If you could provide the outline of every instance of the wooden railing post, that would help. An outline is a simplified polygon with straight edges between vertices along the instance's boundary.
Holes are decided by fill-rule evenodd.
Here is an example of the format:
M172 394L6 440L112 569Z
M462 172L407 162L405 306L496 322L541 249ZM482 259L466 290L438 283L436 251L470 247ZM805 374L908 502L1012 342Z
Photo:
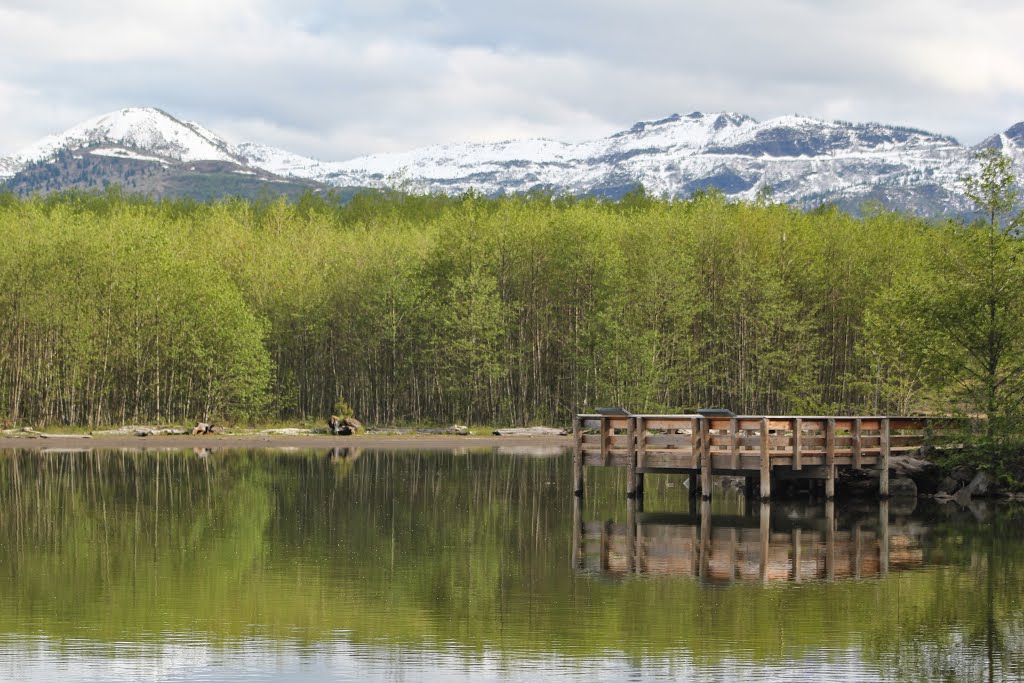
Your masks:
M760 492L762 500L768 500L771 496L771 477L770 456L768 436L768 419L762 416L760 427Z
M825 494L827 499L832 499L835 495L835 483L836 473L835 458L836 422L835 418L828 418L826 421L826 469Z
M793 470L802 470L802 419L798 417L793 419L792 423L793 431Z
M701 428L701 491L702 499L709 500L711 496L711 485L712 457L710 439L710 418L704 417L699 418Z
M613 434L613 429L611 425L610 417L603 415L600 418L600 452L601 462L604 467L610 464L609 459L610 433Z
M853 420L851 433L852 439L852 468L858 470L862 468L862 418L858 417Z
M631 416L627 420L627 497L632 498L636 497L637 485L637 460L636 437L636 418Z
M692 500L697 495L700 490L700 481L696 470L700 468L702 458L701 453L700 421L696 418L690 418L691 450L692 463L696 469L691 471L689 478L689 495Z
M729 422L730 444L730 469L735 471L739 469L739 423L737 417L732 417Z
M640 466L646 457L646 432L645 419L641 416L635 416L635 436L637 444L636 449L636 454L637 470L635 477L636 492L638 496L642 496L644 489L644 473L640 471Z
M584 490L584 470L583 447L583 421L580 415L575 415L573 421L574 446L573 461L573 476L572 489L575 496L582 497Z
M879 475L879 496L884 499L889 497L889 474L890 452L890 420L887 416L880 420L880 451L879 466L880 470Z

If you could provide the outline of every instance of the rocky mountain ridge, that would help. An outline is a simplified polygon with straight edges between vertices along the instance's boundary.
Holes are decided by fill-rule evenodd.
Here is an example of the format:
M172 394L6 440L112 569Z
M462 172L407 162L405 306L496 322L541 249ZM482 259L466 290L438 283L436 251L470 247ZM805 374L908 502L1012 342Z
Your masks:
M961 177L975 170L974 154L982 147L996 147L1011 156L1019 172L1024 169L1024 121L969 148L949 137L907 127L819 120L800 116L784 116L761 122L743 114L694 112L641 123L604 138L575 144L539 139L484 143L450 143L396 153L371 155L345 161L322 161L254 142L232 144L197 123L182 121L156 108L129 108L94 118L0 160L0 181L22 194L97 185L96 178L119 183L131 190L163 194L178 194L189 179L219 177L209 193L247 183L255 189L272 183L299 191L338 188L394 188L412 192L457 194L470 190L492 195L537 191L615 198L640 186L655 196L682 197L713 187L733 199L751 200L759 196L809 209L828 202L856 212L868 201L921 215L959 215L970 209L962 193ZM138 186L137 176L163 178Z

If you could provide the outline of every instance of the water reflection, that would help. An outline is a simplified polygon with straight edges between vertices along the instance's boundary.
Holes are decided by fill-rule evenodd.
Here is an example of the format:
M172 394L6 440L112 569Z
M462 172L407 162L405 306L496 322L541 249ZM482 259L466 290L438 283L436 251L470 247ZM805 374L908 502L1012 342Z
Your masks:
M924 538L926 527L903 520L894 524L890 522L890 504L885 500L869 513L863 509L838 517L832 500L817 506L807 504L759 503L749 515L713 514L710 501L701 501L698 514L644 513L642 498L628 500L626 521L584 520L583 503L579 499L575 502L573 532L573 567L584 572L620 577L632 574L695 577L707 584L727 585L737 582L764 582L853 579L887 576L889 571L919 568L925 565Z
M311 665L324 680L403 679L597 680L683 678L726 681L742 670L744 679L963 680L1020 678L1024 649L1024 542L1020 509L898 509L778 505L745 509L739 493L722 491L708 506L687 509L689 497L678 479L650 477L645 510L625 504L623 472L596 472L578 506L571 494L571 457L488 450L389 452L352 448L333 450L0 452L0 680L51 680L54 669L82 671L82 680L135 680L148 677L181 680L306 680ZM201 666L176 668L194 654Z

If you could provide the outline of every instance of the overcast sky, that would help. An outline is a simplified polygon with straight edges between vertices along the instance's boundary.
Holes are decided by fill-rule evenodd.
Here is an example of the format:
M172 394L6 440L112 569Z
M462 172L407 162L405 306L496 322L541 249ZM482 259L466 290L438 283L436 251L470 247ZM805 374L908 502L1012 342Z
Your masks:
M199 121L232 142L259 141L323 159L342 160L365 153L402 150L435 143L542 136L571 142L605 136L638 122L691 111L735 111L763 119L796 113L823 118L908 125L954 136L969 145L1024 119L1024 3L1011 0L700 0L523 0L495 3L484 0L293 0L278 2L263 0L0 0L0 155L9 154L47 134L59 132L87 118L128 106L157 106L180 118Z

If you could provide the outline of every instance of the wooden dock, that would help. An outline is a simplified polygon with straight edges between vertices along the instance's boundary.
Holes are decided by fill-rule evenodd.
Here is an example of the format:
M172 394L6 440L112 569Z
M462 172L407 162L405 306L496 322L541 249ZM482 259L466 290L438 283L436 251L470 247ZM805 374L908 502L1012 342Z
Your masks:
M838 468L875 469L879 471L879 495L884 498L889 496L889 461L892 454L916 452L924 446L935 444L956 421L942 418L874 416L772 416L638 415L624 414L582 414L574 416L574 447L573 492L583 496L586 466L627 468L627 494L630 498L642 492L645 473L689 474L691 494L699 491L704 498L710 497L712 475L746 476L750 493L758 481L761 500L772 497L773 482L783 479L823 479L826 498L833 498Z
M579 500L573 528L573 568L579 571L615 576L642 575L689 576L711 584L845 579L883 577L891 571L919 568L925 563L921 528L889 524L889 502L880 501L877 517L839 523L834 512L834 503L826 502L824 517L811 520L772 520L770 503L761 503L757 515L711 515L710 501L702 501L699 515L645 515L635 499L629 501L626 523L581 520Z

